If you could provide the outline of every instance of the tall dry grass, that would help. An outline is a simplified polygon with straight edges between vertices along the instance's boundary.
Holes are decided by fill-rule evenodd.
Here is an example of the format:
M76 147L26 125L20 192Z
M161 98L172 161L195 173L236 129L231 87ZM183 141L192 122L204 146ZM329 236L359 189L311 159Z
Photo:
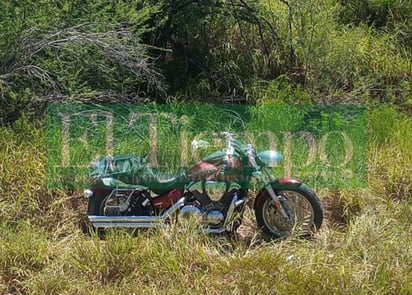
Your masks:
M13 127L0 129L0 213L0 292L6 294L235 294L403 294L412 294L411 276L412 246L409 238L412 234L411 175L411 153L412 121L389 107L371 110L369 118L368 171L368 187L362 190L352 191L340 190L319 192L327 208L327 222L313 240L290 239L278 242L266 242L254 226L253 215L249 210L246 215L245 227L237 239L202 235L189 226L183 230L172 228L135 233L120 230L110 231L104 240L84 235L78 226L86 202L77 193L48 189L45 184L45 161L44 130L22 120Z

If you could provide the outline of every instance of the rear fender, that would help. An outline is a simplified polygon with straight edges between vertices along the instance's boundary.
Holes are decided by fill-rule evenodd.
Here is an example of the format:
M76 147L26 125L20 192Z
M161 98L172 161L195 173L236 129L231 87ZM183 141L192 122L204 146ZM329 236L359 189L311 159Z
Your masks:
M290 177L285 177L283 178L277 179L270 184L275 192L289 189L298 188L303 184L300 180ZM255 198L254 205L255 209L265 194L269 194L265 188L262 188L258 193Z

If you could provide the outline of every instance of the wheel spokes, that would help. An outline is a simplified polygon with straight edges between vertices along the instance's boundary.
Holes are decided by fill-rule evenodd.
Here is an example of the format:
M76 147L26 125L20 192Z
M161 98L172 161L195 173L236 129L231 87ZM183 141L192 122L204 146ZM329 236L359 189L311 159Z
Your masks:
M268 199L264 205L263 216L265 223L272 232L280 236L285 236L289 235L293 232L297 232L301 235L306 235L311 233L314 221L314 213L310 202L303 196L297 192L291 191L281 191L279 195L281 202L290 218L289 220L286 219L277 211L273 200Z

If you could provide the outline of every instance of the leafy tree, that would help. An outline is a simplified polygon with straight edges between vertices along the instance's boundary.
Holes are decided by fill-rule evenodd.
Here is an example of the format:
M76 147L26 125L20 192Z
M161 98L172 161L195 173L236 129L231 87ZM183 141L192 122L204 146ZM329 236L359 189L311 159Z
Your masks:
M52 2L47 1L37 6L33 4L37 1L3 2L2 6L5 17L0 21L2 40L9 40L0 44L0 107L1 111L0 116L3 123L14 120L35 101L55 101L69 97L73 100L96 100L100 101L127 100L138 101L149 96L163 96L165 91L161 74L152 67L153 60L147 53L147 47L141 43L141 35L146 29L145 23L150 15L149 9L126 9L134 6L117 5L113 2L101 1L86 4L81 1L68 1ZM110 7L116 10L110 12Z
M158 64L163 69L171 88L171 92L209 101L215 97L221 101L227 98L245 100L245 85L257 75L263 73L267 77L274 77L278 74L270 71L275 68L271 53L274 44L280 42L275 25L267 20L259 1L243 0L220 1L216 0L194 1L189 0L179 1L162 0L164 1L145 1L146 5L153 5L157 3L159 9L148 22L148 26L155 29L144 34L144 42L154 46L169 49L162 53L162 58Z

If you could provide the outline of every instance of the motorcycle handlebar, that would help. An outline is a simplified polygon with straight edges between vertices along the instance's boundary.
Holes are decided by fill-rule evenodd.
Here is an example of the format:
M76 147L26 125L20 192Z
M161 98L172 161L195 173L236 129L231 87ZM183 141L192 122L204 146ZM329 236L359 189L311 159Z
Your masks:
M229 156L233 155L234 151L235 151L241 154L250 158L252 157L251 162L255 164L253 165L260 166L256 157L256 153L255 150L251 144L246 145L242 143L238 140L234 138L233 133L227 132L222 132L219 134L225 138L226 138L227 142L227 153ZM205 147L209 146L209 143L203 140L196 140L192 141L192 143L193 148Z
M246 154L249 149L249 145L242 144L242 143L234 138L232 133L226 132L222 132L222 134L227 140L227 148L230 149L232 148L238 152L243 153L241 154Z
M262 166L262 164L259 158L260 157L257 157L255 148L250 144L246 145L235 139L234 138L232 133L227 132L223 132L221 133L227 140L227 150L229 151L233 149L242 154L248 157L249 161L250 164L255 168Z

